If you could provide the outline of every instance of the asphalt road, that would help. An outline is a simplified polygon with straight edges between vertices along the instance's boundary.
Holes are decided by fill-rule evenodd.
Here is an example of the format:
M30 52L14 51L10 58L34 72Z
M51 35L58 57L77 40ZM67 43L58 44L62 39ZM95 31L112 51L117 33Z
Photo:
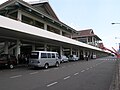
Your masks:
M11 69L4 69L0 70L0 90L109 90L110 85L112 80L114 69L115 71L115 65L116 59L115 59L112 57L108 57L106 58L102 58L93 60L85 61L81 61L65 63L61 64L60 67L52 67L48 69L33 69L26 67L22 67L10 70Z

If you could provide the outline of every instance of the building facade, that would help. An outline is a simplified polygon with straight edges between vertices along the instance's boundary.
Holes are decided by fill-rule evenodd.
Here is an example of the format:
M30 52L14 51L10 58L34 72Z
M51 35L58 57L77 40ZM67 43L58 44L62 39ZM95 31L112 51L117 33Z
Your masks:
M78 33L76 30L67 25L60 21L49 4L50 3L46 0L41 0L37 2L32 2L28 3L23 1L24 0L8 0L8 1L0 5L0 18L1 22L0 27L0 45L1 51L0 49L0 54L3 53L7 54L9 53L14 54L17 56L22 53L28 53L34 50L56 51L57 52L61 55L67 55L74 54L78 56L82 59L84 54L88 54L95 55L95 54L99 57L100 55L105 56L109 54L103 51L99 48L80 42L75 40L72 38L74 34Z
M76 32L78 33L74 33L72 37L74 39L87 44L97 47L99 47L100 40L101 42L102 40L95 34L94 33L92 29L85 29L87 30L81 30Z

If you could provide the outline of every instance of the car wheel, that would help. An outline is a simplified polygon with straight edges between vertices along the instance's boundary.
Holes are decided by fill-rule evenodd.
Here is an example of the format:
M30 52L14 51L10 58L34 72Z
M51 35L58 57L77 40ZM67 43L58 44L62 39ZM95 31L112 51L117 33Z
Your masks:
M44 68L47 69L48 69L49 65L47 64L45 64Z
M64 60L62 60L62 63L64 63Z
M13 63L12 65L11 63L9 66L10 69L13 69L14 67Z
M58 67L59 67L59 63L57 61L55 66Z

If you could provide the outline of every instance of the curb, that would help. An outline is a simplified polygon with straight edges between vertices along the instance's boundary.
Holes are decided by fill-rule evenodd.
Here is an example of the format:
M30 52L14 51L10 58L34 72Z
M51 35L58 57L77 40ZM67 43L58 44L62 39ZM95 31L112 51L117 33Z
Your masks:
M117 59L115 69L113 76L113 77L109 90L120 90L120 59Z

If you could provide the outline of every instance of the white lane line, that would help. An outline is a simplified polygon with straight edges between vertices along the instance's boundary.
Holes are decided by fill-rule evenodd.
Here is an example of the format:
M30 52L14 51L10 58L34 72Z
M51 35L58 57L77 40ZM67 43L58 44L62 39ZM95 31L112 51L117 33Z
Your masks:
M79 74L80 73L76 73L74 74L75 76Z
M92 68L94 67L89 67Z
M88 70L89 70L89 68L85 69Z
M66 67L62 67L60 68L64 68Z
M37 72L33 72L29 74L31 74L31 75L39 73Z
M70 78L70 76L69 76L68 76L63 79L65 80Z
M47 87L53 86L54 85L58 83L59 82L54 82L52 83L47 85Z
M11 78L14 79L12 78L17 78L23 76L21 75L18 75L10 77Z
M84 70L80 71L82 72L86 71Z
M60 69L58 68L54 68L54 70Z
M49 70L44 70L44 72L47 72L51 70Z

